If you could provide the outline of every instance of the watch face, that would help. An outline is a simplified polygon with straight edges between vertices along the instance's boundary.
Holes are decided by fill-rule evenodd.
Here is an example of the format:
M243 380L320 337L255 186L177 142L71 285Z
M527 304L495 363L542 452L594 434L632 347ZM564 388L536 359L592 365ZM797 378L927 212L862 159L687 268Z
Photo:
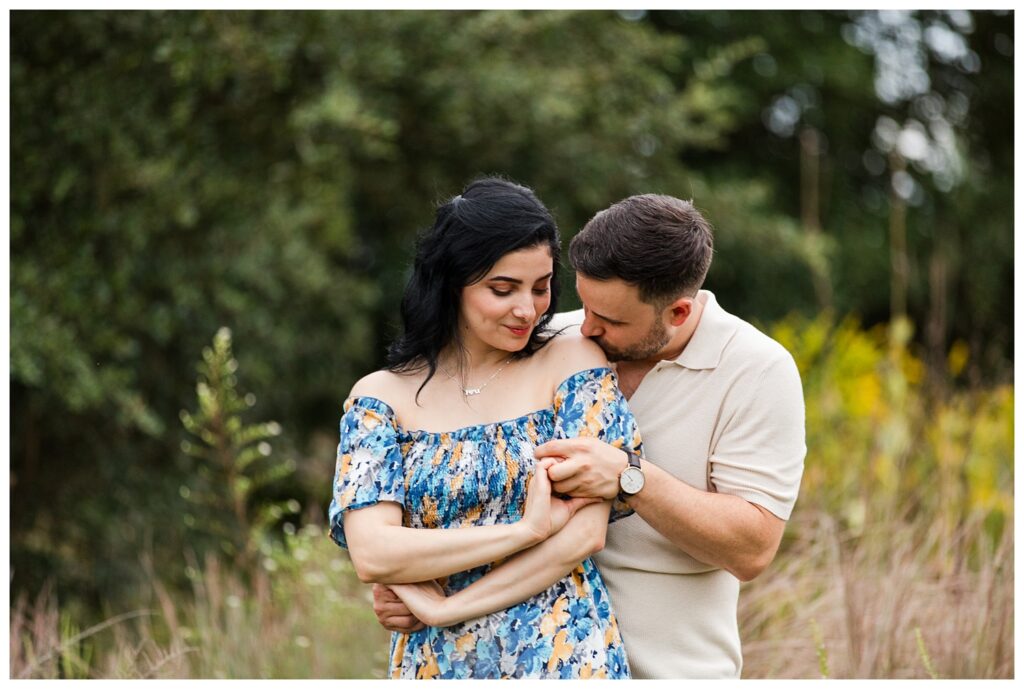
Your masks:
M623 492L631 495L640 491L644 485L644 476L641 470L634 467L628 467L620 476L620 486Z

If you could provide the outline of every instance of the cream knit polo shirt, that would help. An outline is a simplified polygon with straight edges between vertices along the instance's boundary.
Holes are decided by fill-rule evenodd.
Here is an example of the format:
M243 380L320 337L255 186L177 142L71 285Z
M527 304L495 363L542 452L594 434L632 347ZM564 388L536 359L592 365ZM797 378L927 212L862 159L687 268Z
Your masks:
M799 375L792 357L782 346L746 322L722 310L711 291L701 290L697 297L705 306L695 333L676 360L659 362L644 378L629 401L643 439L645 460L655 464L689 485L702 490L732 494L763 507L781 519L788 519L797 496L806 451L803 396ZM626 646L633 678L645 679L738 677L743 669L737 618L739 582L732 574L693 559L648 525L641 517L635 515L610 524L605 549L594 557L607 586ZM554 327L582 324L583 311L556 315Z

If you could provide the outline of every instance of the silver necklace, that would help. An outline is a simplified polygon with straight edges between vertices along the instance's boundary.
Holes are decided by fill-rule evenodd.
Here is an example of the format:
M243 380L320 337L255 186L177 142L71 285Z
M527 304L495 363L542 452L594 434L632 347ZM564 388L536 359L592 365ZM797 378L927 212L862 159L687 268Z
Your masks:
M480 386L473 388L463 386L460 380L458 383L460 389L465 397L469 397L479 395L488 384L513 360L511 356L503 362L501 366L484 381ZM455 376L449 372L446 368L438 364L438 366L445 375L450 379L455 379Z

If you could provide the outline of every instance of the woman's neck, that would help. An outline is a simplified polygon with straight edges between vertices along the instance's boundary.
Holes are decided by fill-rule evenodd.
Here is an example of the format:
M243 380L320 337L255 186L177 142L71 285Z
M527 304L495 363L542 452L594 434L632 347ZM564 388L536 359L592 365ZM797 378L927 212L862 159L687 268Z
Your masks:
M441 352L438 358L439 366L454 374L457 370L467 377L479 372L488 372L507 362L513 353L487 346L463 346L451 345Z

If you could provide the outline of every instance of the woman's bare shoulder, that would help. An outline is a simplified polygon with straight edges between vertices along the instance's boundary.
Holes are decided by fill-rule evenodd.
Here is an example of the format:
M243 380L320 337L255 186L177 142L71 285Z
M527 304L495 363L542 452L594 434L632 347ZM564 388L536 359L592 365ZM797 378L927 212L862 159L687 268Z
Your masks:
M409 388L411 376L394 372L386 369L382 369L371 373L363 377L355 383L350 392L348 397L373 397L386 403L394 409L402 402Z
M596 343L576 332L567 331L555 336L549 344L539 351L544 352L545 365L556 384L575 373L584 370L608 366L608 362L604 353Z

